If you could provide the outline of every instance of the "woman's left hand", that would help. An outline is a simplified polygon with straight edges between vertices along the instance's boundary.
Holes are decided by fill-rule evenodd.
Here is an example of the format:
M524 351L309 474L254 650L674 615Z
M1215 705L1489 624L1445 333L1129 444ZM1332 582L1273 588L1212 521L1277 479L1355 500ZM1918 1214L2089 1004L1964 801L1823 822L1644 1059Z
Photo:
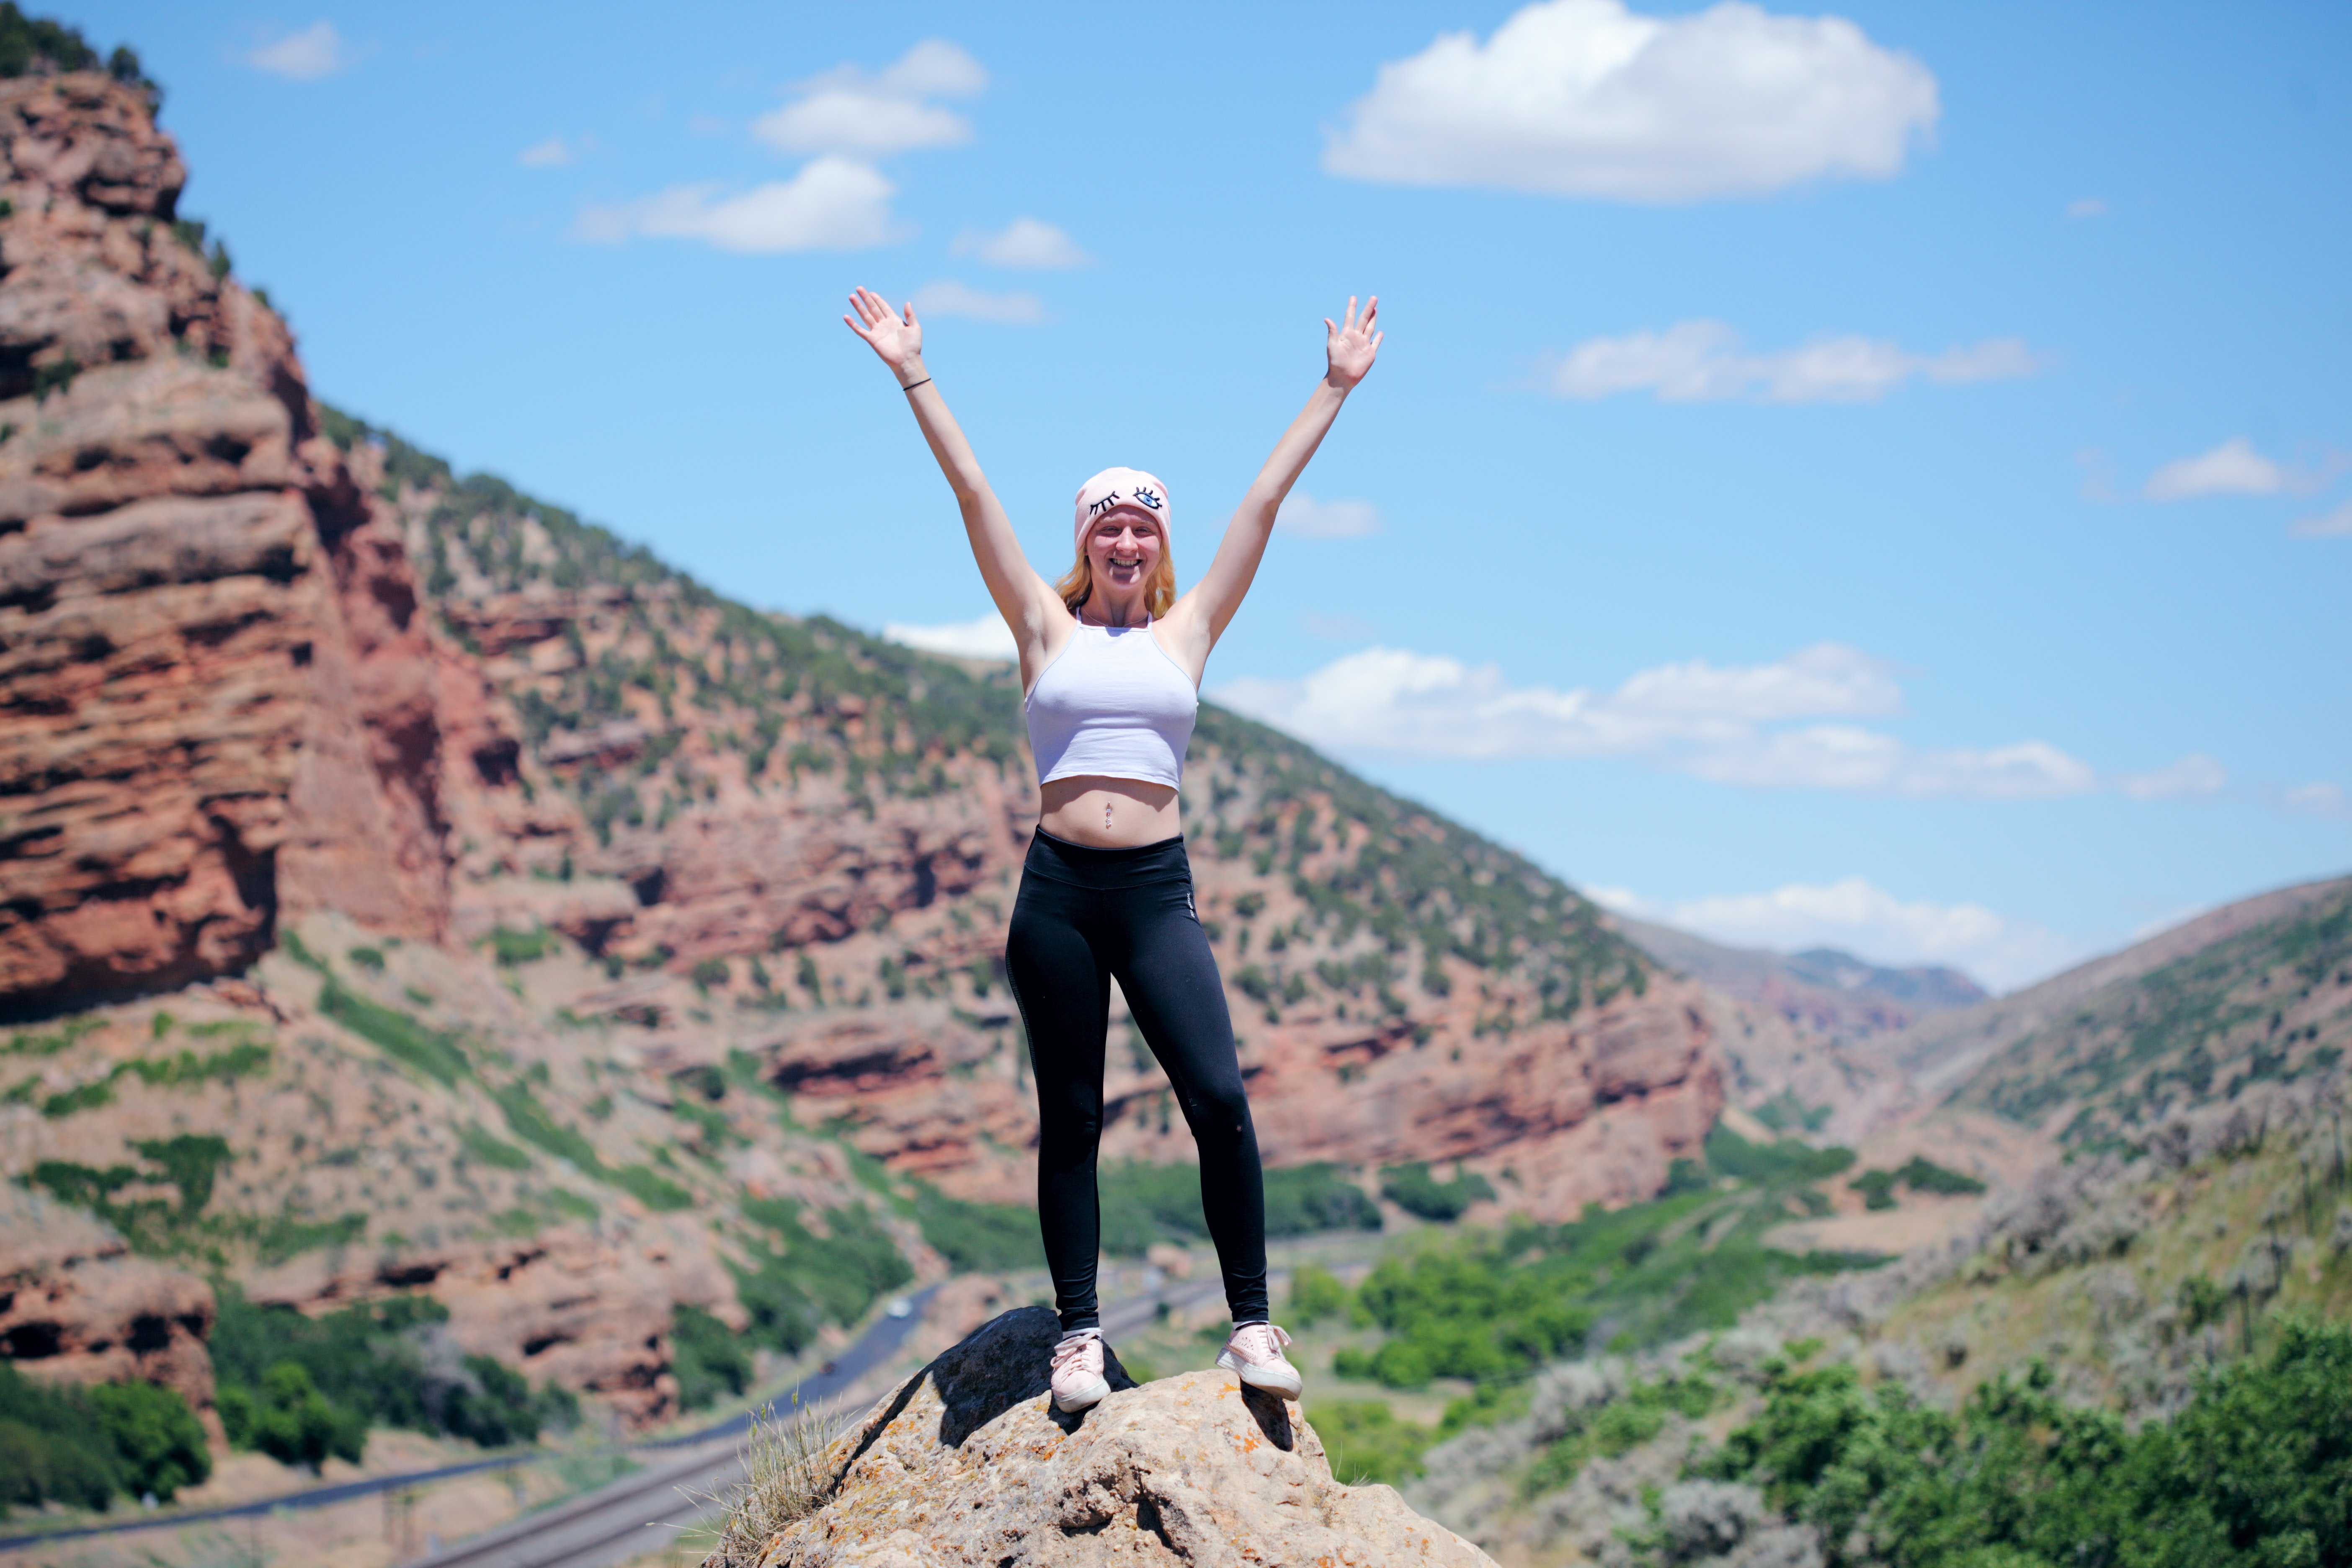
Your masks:
M1349 297L1344 322L1337 325L1326 317L1328 370L1327 380L1342 391L1351 390L1370 370L1383 334L1376 330L1377 295L1368 300L1359 321L1356 297Z

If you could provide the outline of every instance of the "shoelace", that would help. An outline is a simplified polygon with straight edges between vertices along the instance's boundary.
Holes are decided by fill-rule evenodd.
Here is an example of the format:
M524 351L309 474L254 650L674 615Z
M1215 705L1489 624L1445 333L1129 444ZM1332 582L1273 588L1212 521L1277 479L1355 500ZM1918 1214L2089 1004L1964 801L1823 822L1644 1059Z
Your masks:
M1054 1371L1057 1373L1083 1357L1089 1347L1100 1347L1101 1342L1097 1336L1087 1335L1062 1341L1056 1344L1052 1353L1051 1363Z
M1282 1350L1294 1342L1285 1331L1270 1323L1245 1324L1233 1334L1233 1342L1250 1354L1251 1359L1261 1362L1279 1359Z

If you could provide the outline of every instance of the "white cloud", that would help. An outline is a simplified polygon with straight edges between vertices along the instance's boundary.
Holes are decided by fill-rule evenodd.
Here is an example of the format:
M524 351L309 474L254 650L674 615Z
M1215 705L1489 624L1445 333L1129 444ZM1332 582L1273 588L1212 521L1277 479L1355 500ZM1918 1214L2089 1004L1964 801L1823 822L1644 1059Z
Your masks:
M2166 501L2227 494L2260 496L2274 495L2288 487L2289 478L2284 467L2258 453L2245 437L2232 437L2207 453L2166 463L2151 476L2145 489L2149 500Z
M1322 163L1334 174L1390 183L1497 187L1552 195L1655 203L1757 195L1827 175L1887 178L1899 172L1912 141L1929 134L1940 115L1936 78L1914 58L1876 45L1843 18L1777 16L1738 0L1668 20L1633 14L1617 0L1546 0L1516 12L1482 45L1471 32L1443 34L1420 54L1381 66L1371 91L1349 108L1346 126L1330 136Z
M523 150L518 156L518 163L525 167L561 167L569 165L576 161L577 152L562 135L557 133Z
M2343 786L2330 782L2315 782L2284 790L2279 797L2289 809L2314 815L2352 820L2352 799Z
M1359 500L1319 501L1304 492L1293 492L1283 503L1277 518L1278 526L1297 537L1313 540L1338 540L1368 537L1381 531L1382 521L1377 509L1370 503Z
M2299 520L2290 526L2289 536L2299 538L2352 537L2352 500L2347 500L2329 512Z
M751 253L855 249L885 244L905 236L889 209L895 185L870 165L845 158L822 157L812 161L789 181L769 182L735 196L719 197L715 184L677 186L639 202L584 209L576 230L582 238L613 243L635 236L699 239L725 250Z
M1012 661L1019 657L1013 636L1002 616L993 611L969 621L929 626L893 624L884 626L885 638L918 649L949 656Z
M1942 964L1963 970L1998 992L2013 989L2062 969L2080 955L2080 943L2032 923L2010 919L1979 904L1902 900L1861 877L1851 877L1825 885L1791 884L1765 893L1717 895L1670 904L1654 904L1622 889L1584 889L1606 907L1684 928L1727 944L1794 952L1819 946L1837 947L1877 963L1899 966Z
M360 55L330 21L322 19L297 32L260 43L244 55L244 63L259 70L295 81L314 81L331 76L357 62Z
M912 300L919 316L959 317L1017 325L1033 325L1043 321L1046 311L1037 297L1024 292L992 293L971 288L955 279L940 279L927 284L915 291Z
M2070 202L2065 209L2065 217L2078 220L2095 218L2106 216L2110 209L2106 202L2097 197L2082 197Z
M1817 721L1895 717L1902 710L1902 693L1885 663L1853 648L1824 643L1765 666L1719 667L1697 660L1642 670L1613 691L1510 686L1498 668L1382 647L1349 654L1297 680L1243 678L1213 691L1215 699L1318 744L1346 752L1481 760L1529 757L1634 759L1718 783L1756 788L1811 788L1906 795L2017 799L2083 795L2099 786L2095 769L2044 742L2028 741L1988 748L1916 749L1894 736L1855 724Z
M2165 767L2141 773L2122 775L2116 784L2127 796L2140 800L2209 799L2220 794L2229 784L2228 771L2216 759L2202 753L2191 753Z
M960 144L971 137L971 127L962 116L930 100L971 97L983 89L988 80L984 68L960 47L940 38L919 42L896 63L873 75L846 65L803 85L803 96L757 119L751 127L755 138L784 153L843 153L879 156L921 148Z
M2035 357L2021 339L1996 339L1932 355L1915 354L1890 342L1853 335L1822 338L1790 350L1761 354L1742 352L1739 333L1722 322L1700 320L1682 322L1662 332L1638 331L1620 337L1591 339L1545 365L1543 382L1555 395L1590 401L1626 393L1648 392L1664 403L1742 400L1788 404L1874 401L1915 376L1947 384L2031 375L2038 367Z
M972 231L959 236L951 247L951 254L974 256L983 262L1003 268L1042 269L1076 268L1089 265L1092 259L1061 227L1023 216L1014 219L1005 229L993 235Z

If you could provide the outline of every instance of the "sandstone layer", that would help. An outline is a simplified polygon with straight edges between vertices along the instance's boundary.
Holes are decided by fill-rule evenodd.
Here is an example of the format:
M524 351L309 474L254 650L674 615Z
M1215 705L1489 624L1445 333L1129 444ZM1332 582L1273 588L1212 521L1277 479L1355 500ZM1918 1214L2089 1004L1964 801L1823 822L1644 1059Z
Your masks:
M0 1185L0 1354L39 1375L63 1382L90 1384L141 1380L176 1388L199 1411L213 1404L211 1364L204 1344L215 1311L213 1291L196 1274L130 1255L125 1239L92 1216L11 1185Z
M910 1380L888 1405L824 1457L829 1480L816 1511L770 1540L753 1560L760 1568L1068 1568L1144 1562L1331 1568L1412 1563L1459 1568L1492 1563L1479 1549L1415 1514L1387 1486L1346 1487L1334 1480L1320 1441L1295 1405L1249 1392L1225 1373L1192 1373L1137 1387L1112 1359L1110 1396L1080 1417L1053 1412L1045 1377L1058 1324L1050 1310L1025 1307L987 1323Z
M0 81L0 1015L53 1011L242 971L269 944L279 910L341 908L391 933L436 938L448 929L451 797L516 790L510 734L499 765L495 715L439 673L417 584L366 462L325 439L284 322L208 259L175 212L186 172L140 89L86 73ZM469 748L453 755L444 738L444 705L456 710Z

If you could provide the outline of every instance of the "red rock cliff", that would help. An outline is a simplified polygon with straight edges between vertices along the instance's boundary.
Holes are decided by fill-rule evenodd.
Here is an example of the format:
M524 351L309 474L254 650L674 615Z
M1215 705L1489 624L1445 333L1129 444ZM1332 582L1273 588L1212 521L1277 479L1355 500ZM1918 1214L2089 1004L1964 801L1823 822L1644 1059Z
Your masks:
M173 220L185 170L139 92L92 72L0 82L0 1009L23 1015L239 971L269 943L278 911L337 907L385 931L436 939L448 930L449 796L514 783L481 774L477 753L450 760L440 708L446 698L414 574L366 468L324 439L283 321L208 261Z

